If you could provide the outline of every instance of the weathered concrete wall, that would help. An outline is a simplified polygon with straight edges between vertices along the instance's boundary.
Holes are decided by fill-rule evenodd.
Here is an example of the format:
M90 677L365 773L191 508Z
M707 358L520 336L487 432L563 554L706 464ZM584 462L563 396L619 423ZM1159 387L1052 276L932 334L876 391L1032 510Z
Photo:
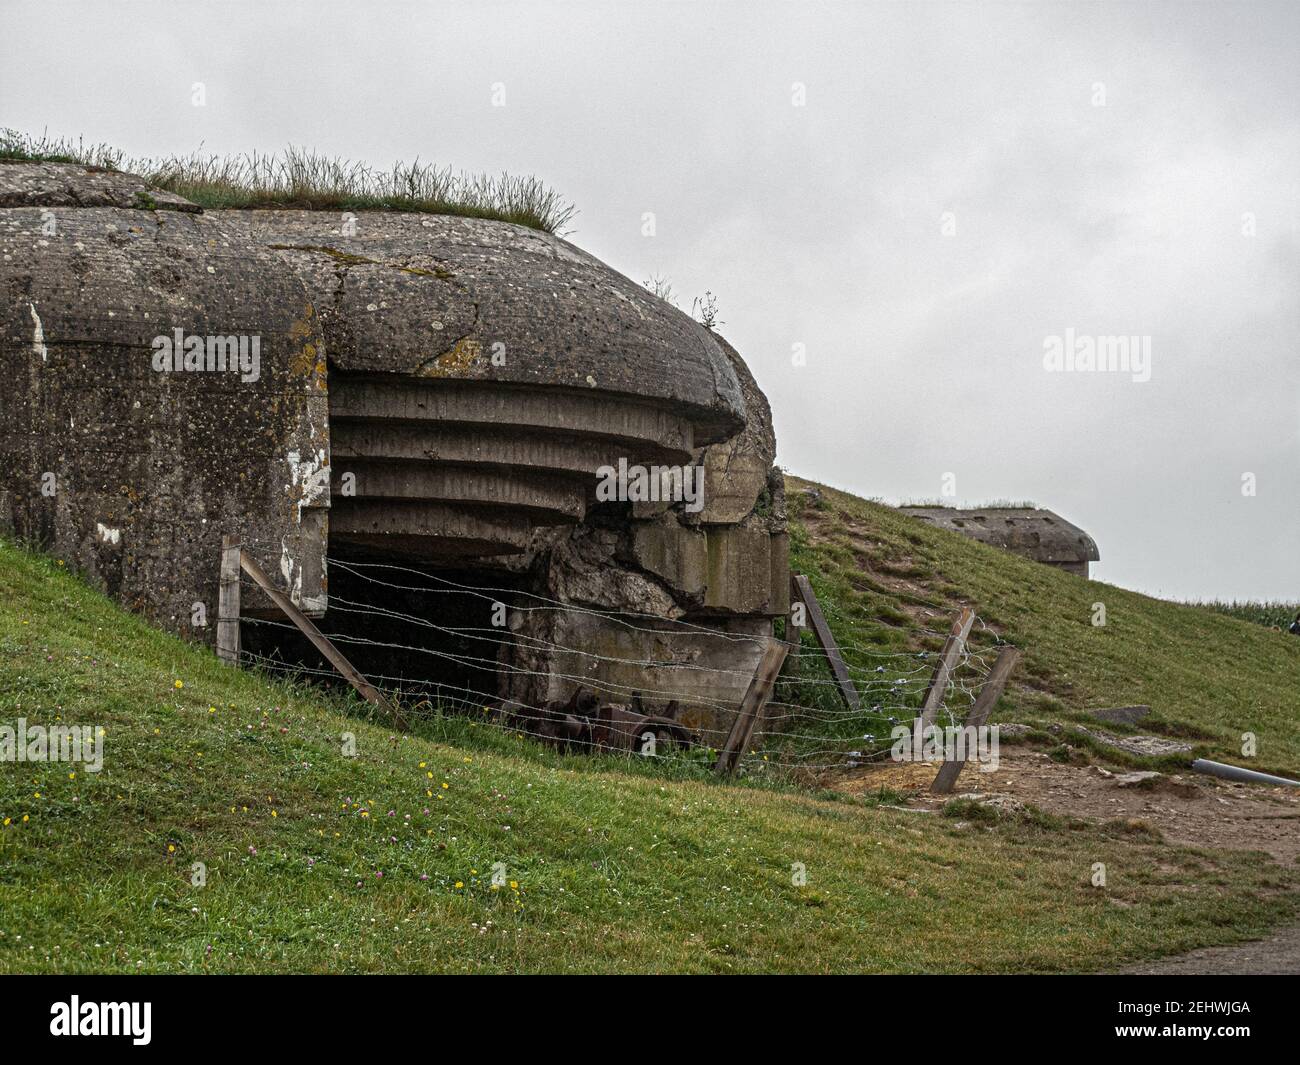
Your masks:
M772 637L771 619L750 617L732 619L686 629L641 616L612 617L596 613L555 612L534 621L534 614L516 630L535 639L546 639L563 650L534 651L526 640L509 659L517 671L507 689L508 696L533 706L552 700L564 700L579 684L598 693L603 701L627 704L639 693L649 712L661 712L671 702L677 703L676 718L712 747L721 745L762 655L764 639Z
M80 176L37 167L37 181L22 178L27 167L0 164L0 203L33 203L0 210L0 366L7 384L0 395L0 523L57 553L117 598L181 633L212 639L216 620L216 573L223 531L241 531L257 558L308 608L323 609L325 568L328 444L326 373L319 321L306 291L271 252L248 246L217 217L168 209L136 197L130 180L117 190L130 206L63 207ZM155 337L173 337L177 328L187 336L258 337L258 376L245 382L239 372L160 372L154 369ZM112 201L115 188L106 175L94 173L88 202ZM56 206L40 206L43 187Z
M706 448L697 458L703 465L706 477L705 506L697 517L702 524L736 524L745 520L755 508L768 486L776 455L776 443L769 403L739 355L724 339L716 338L739 380L745 412L745 428L731 439ZM777 491L783 491L783 481L776 479Z

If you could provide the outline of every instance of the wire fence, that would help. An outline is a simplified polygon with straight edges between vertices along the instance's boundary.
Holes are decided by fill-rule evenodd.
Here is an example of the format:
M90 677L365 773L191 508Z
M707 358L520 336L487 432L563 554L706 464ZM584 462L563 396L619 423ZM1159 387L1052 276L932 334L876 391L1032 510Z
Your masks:
M400 704L407 718L453 713L571 751L614 752L656 758L692 757L703 762L722 748L759 658L774 637L641 613L582 607L516 588L482 586L397 564L330 558L331 573L346 575L349 592L331 595L322 631L372 683ZM739 766L740 772L818 776L885 757L891 749L891 729L912 724L928 691L940 654L918 646L949 634L919 627L908 632L908 649L892 650L850 642L838 645L861 706L850 709L821 649L808 632L790 650L774 692ZM244 616L243 623L259 631L258 650L241 649L242 663L268 672L316 680L338 680L335 670L309 656L285 656L299 630L286 620ZM936 724L961 726L996 654L999 640L978 617L979 647L968 639L947 679ZM549 637L560 621L607 628L633 651L615 654L588 641ZM492 624L459 623L466 611L442 609L450 596L480 603L475 613L491 618Z

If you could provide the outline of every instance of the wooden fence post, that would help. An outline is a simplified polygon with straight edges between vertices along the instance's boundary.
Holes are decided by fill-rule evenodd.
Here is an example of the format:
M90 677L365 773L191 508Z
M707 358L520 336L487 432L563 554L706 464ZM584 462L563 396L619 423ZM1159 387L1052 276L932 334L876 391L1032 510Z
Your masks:
M978 728L984 725L993 707L1002 693L1019 656L1019 650L1008 645L1003 647L967 718L966 726ZM951 792L965 764L965 759L944 760L929 790L935 794L947 794Z
M814 633L825 654L841 694L848 708L854 712L860 711L860 700L847 668L807 576L800 574L792 577L799 599L805 604L805 611Z
M801 632L807 627L807 608L803 602L796 574L790 574L790 613L787 619L787 641L795 648L799 648ZM801 613L802 621L796 622L795 617Z
M218 656L225 662L237 665L239 661L241 636L240 629L241 606L240 589L240 540L238 536L224 535L222 542L216 639Z
M948 684L975 620L975 611L967 605L962 609L954 623L940 653L938 662L925 695L920 713L922 728L934 724L939 708L943 703Z
M727 739L715 765L715 771L720 775L731 775L749 743L762 712L770 698L776 681L790 648L789 642L773 639L767 647L743 698Z
M368 681L358 672L346 658L316 627L272 582L266 574L248 554L241 551L239 557L241 568L255 581L277 606L307 637L317 649L366 700L388 712L397 726L403 729L407 727L403 715Z

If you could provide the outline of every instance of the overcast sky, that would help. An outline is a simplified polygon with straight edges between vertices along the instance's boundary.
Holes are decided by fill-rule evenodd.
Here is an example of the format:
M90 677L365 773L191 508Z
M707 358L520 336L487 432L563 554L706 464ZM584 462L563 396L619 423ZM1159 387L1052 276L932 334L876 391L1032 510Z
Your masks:
M939 498L951 473L956 502L1030 498L1088 529L1100 546L1099 579L1171 597L1300 598L1300 4L671 4L645 0L630 4L80 3L6 1L0 8L0 125L110 142L132 154L271 151L292 143L381 165L415 157L468 169L539 174L580 208L570 239L636 280L667 277L685 310L707 288L717 296L725 334L745 357L774 406L781 464L794 473L885 500ZM1045 342L1070 330L1076 337L1149 336L1151 374L1046 370ZM204 82L206 106L192 106L193 83ZM642 235L645 213L655 214L655 235Z

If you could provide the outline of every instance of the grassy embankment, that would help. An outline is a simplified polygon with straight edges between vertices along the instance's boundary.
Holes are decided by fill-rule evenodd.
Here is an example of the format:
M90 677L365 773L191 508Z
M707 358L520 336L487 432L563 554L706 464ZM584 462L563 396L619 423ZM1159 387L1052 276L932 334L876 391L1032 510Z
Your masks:
M49 561L0 542L0 723L91 724L105 729L102 772L67 763L0 763L0 971L963 971L1051 971L1107 968L1132 959L1245 938L1294 915L1297 872L1259 859L1168 847L1138 825L1080 826L1036 816L986 822L957 805L951 817L929 817L821 796L716 783L686 765L656 771L612 759L567 758L469 722L427 722L424 734L399 736L364 718L356 705L224 667L209 653L149 628ZM1089 885L1095 862L1107 865L1107 889ZM807 885L791 883L794 862L807 866ZM194 885L195 862L206 869L206 885ZM346 754L344 732L355 735L356 756ZM491 885L496 862L505 882Z
M1153 713L1140 729L1192 740L1204 756L1291 776L1300 775L1300 639L1205 606L1173 603L1071 575L930 526L886 506L820 486L816 503L802 490L812 483L787 477L792 522L792 569L809 574L839 641L873 650L938 649L942 640L925 630L945 632L961 604L973 604L992 631L975 630L971 646L986 649L999 637L1022 647L1025 655L993 719L1035 724L1093 725L1088 709L1136 704L1150 704ZM1241 736L1248 731L1258 737L1255 759L1243 759ZM867 668L875 659L849 651L847 658ZM1098 604L1104 604L1105 625L1094 625Z

